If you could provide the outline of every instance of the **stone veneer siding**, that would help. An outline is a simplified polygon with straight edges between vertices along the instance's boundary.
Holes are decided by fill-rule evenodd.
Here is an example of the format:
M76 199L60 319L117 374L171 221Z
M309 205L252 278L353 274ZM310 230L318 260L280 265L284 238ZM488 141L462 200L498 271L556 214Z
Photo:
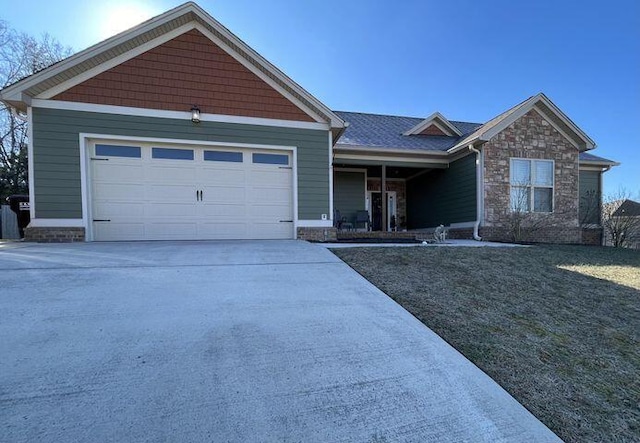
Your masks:
M547 217L544 228L536 230L526 241L552 243L581 243L582 235L578 220L578 186L579 180L578 149L574 146L533 108L493 138L483 146L484 158L484 218L481 233L484 240L511 241L509 234L510 194L510 159L514 158L554 160L554 211L552 215L531 214L532 217Z
M27 227L25 230L25 241L31 242L52 243L60 243L81 242L85 242L85 228L79 227Z

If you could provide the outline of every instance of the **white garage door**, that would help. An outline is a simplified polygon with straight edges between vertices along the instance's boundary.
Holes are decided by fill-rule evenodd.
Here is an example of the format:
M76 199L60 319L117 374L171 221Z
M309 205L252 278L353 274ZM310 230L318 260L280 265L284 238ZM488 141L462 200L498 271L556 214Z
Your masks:
M93 144L90 148L91 176L91 194L93 239L98 241L131 240L253 239L293 239L293 181L291 152L285 151L237 149L233 148L152 145L110 142Z

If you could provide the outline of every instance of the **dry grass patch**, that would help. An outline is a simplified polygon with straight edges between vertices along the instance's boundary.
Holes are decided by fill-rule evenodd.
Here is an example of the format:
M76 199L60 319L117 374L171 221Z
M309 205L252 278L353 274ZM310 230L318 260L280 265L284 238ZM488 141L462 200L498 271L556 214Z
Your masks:
M528 248L358 248L333 250L336 254L446 340L492 377L565 441L640 441L640 251L574 246L537 246Z

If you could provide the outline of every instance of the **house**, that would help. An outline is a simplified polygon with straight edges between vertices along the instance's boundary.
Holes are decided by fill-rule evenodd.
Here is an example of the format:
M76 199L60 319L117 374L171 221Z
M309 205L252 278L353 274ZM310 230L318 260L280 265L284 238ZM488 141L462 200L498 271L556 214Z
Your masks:
M458 122L436 113L425 119L332 111L239 39L197 5L189 2L80 52L0 91L0 99L29 118L30 224L26 231L27 239L39 241L92 241L177 239L269 239L292 238L327 240L335 238L334 210L351 219L360 210L370 211L373 230L424 230L445 223L454 235L500 240L509 238L507 223L515 190L528 196L525 211L535 217L542 213L552 222L546 230L536 233L538 241L589 242L601 232L598 218L581 227L579 212L580 195L593 191L600 198L602 173L617 163L587 153L596 144L542 93L530 98L484 124Z
M640 249L640 202L628 199L612 201L604 205L604 211L606 219L604 223L606 232L604 245L612 246L621 246L633 249Z

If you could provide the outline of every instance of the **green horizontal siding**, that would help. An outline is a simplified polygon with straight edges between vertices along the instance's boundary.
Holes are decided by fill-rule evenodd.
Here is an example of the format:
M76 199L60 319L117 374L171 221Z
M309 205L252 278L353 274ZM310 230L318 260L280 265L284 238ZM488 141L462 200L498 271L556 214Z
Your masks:
M600 224L600 207L601 203L600 172L596 171L579 171L579 219L582 224Z
M319 220L322 214L329 214L329 174L328 131L227 123L203 122L196 125L188 120L132 116L33 108L33 127L34 173L32 178L35 188L36 218L82 218L79 140L79 133L91 133L109 135L237 143L292 146L297 146L298 172L298 217L302 219Z
M441 224L448 225L452 223L475 221L477 217L476 188L476 174L475 155L469 155L451 163L448 169L436 169L407 181L407 224L410 229L416 229L434 227Z
M357 216L357 211L365 209L365 173L352 171L334 171L334 209L340 211L340 216L346 218L349 222L353 222Z

